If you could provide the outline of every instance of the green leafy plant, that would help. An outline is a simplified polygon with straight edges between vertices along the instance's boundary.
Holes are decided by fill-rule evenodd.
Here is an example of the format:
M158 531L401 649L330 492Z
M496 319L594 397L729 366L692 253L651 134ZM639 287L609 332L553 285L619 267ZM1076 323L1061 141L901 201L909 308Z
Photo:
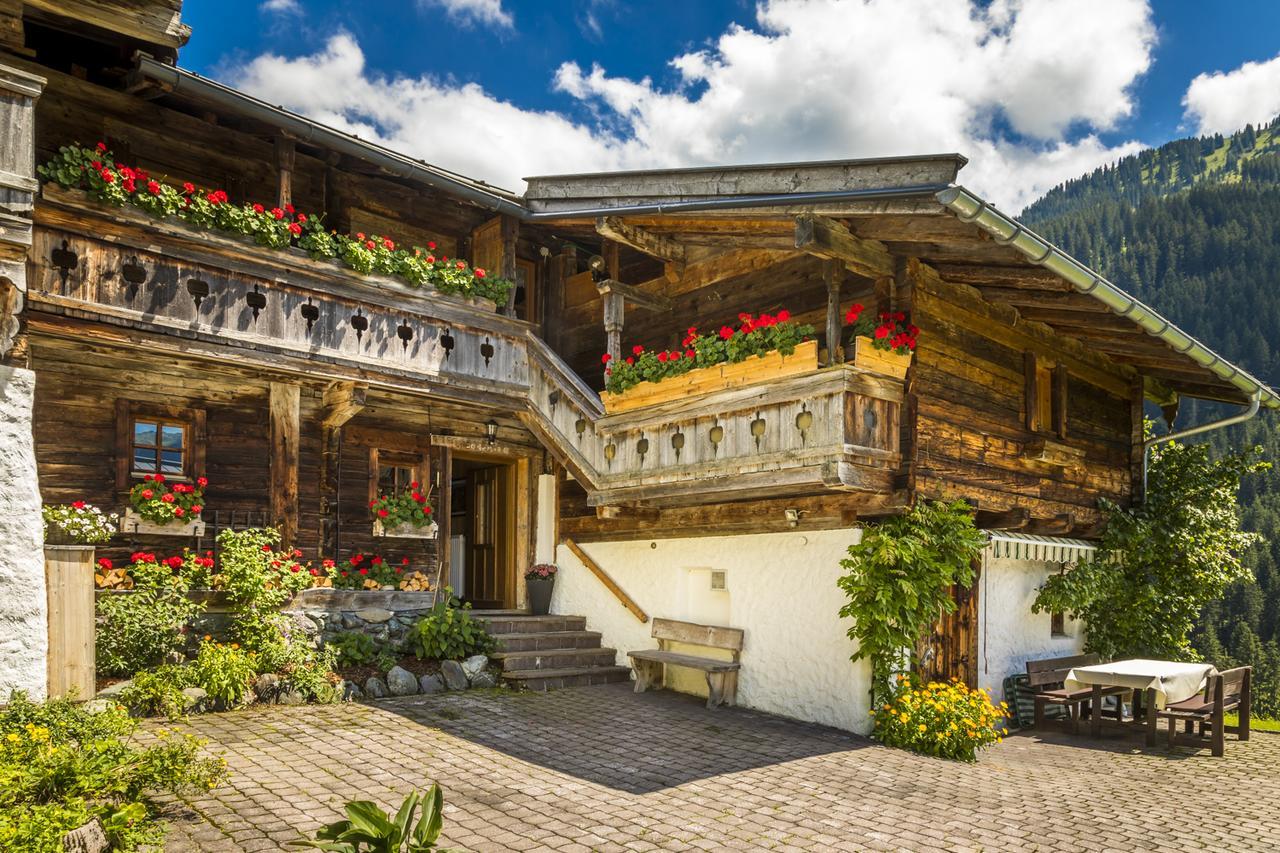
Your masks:
M36 704L16 692L0 715L0 849L18 851L62 851L62 835L94 818L100 819L114 850L132 850L161 843L164 825L157 820L157 807L149 797L163 793L180 794L211 789L221 781L225 772L223 761L199 756L200 741L192 737L160 730L142 746L134 740L137 725L119 705L93 711L65 699Z
M118 514L104 514L99 508L78 500L66 505L47 505L42 508L45 541L50 544L100 544L109 541L117 531Z
M120 701L135 713L144 716L164 715L170 719L182 717L186 710L186 698L182 691L186 688L196 686L197 678L194 669L184 665L165 664L149 671L141 671L134 675L129 686L120 692Z
M481 622L472 618L469 604L464 605L452 595L452 588L446 588L429 612L415 623L407 634L406 643L419 659L459 660L477 654L486 654L494 648L495 643Z
M191 667L195 680L208 694L210 698L221 703L227 708L241 704L249 694L255 677L258 671L253 654L240 648L238 643L224 644L207 640L201 644L196 658Z
M424 794L414 791L407 796L394 817L370 801L352 801L345 804L346 818L327 825L316 832L313 838L292 842L291 846L310 848L342 853L420 853L438 849L436 843L443 828L443 796L438 784L434 784ZM415 824L414 817L420 804L422 810Z
M194 484L179 482L168 483L164 474L146 474L144 479L133 486L130 492L130 503L143 519L162 525L174 523L181 524L197 519L203 510L204 490L208 483L205 477L198 477Z
M387 528L394 528L403 525L419 528L426 526L432 522L432 507L429 502L429 494L421 490L419 483L413 482L407 490L394 495L381 494L369 503L370 513Z
M185 648L187 625L204 610L204 605L190 600L184 581L170 569L155 563L153 555L141 555L151 557L151 561L140 560L134 564L134 590L114 592L99 597L96 603L97 621L95 641L97 669L100 674L127 676L156 665Z
M896 692L873 712L876 738L887 745L938 757L971 762L975 760L977 750L1002 740L1001 723L1008 710L1004 702L995 708L985 690L972 690L959 681L933 682L922 685L908 675L898 675Z
M852 660L869 659L872 666L872 707L879 706L891 696L894 676L918 664L918 642L941 614L955 611L956 605L950 594L951 585L972 583L973 562L987 542L975 525L969 504L920 501L908 512L865 527L860 542L848 549L848 557L840 562L846 573L837 582L848 598L839 615L855 620L847 635L858 643Z
M358 631L346 631L338 634L328 641L327 645L334 650L337 664L344 667L366 665L374 662L381 671L389 670L395 663L395 659L390 650L366 634Z
M1107 522L1096 558L1047 581L1032 607L1037 612L1064 612L1085 622L1086 649L1108 657L1195 658L1190 636L1202 607L1221 596L1229 584L1250 576L1240 557L1261 538L1243 530L1236 498L1244 475L1270 469L1270 464L1259 460L1260 448L1212 459L1209 446L1164 442L1151 447L1146 500L1128 509L1103 499Z

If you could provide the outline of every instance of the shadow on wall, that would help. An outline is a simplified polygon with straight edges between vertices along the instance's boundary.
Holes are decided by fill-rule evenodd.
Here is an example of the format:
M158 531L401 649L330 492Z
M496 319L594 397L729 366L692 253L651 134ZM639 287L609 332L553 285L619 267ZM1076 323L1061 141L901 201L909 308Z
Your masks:
M666 691L634 695L630 684L613 684L536 693L481 691L372 702L376 710L402 716L409 725L425 725L516 758L600 785L633 794L651 793L695 781L820 755L845 752L873 745L871 740L842 731L738 708L706 709L702 699Z

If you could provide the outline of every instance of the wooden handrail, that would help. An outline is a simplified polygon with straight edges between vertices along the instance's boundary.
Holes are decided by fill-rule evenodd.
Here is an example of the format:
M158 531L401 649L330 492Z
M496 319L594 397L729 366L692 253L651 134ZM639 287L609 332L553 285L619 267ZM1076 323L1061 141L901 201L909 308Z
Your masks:
M570 538L565 537L562 541L569 549L636 618L643 623L647 622L649 618L645 612L607 573L597 562L593 559L575 542Z

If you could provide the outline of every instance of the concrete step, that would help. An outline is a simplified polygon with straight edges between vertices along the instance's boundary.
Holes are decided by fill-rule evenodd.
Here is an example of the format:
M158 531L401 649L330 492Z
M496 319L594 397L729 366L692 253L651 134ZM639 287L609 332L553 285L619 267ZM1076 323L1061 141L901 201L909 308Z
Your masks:
M552 632L518 633L499 634L495 635L499 651L508 652L554 649L588 649L599 648L601 643L601 633L592 631L556 631Z
M595 667L574 667L558 669L527 670L504 672L502 678L513 686L517 686L534 691L544 691L563 687L582 686L630 681L631 673L630 667L620 666L597 666Z
M617 657L616 649L607 648L581 649L577 648L552 649L494 653L491 657L501 662L505 672L559 669L579 667L609 667L615 665Z
M483 622L489 633L495 635L516 633L521 634L566 631L585 631L586 618L582 616L549 615L543 616L481 613L472 615L479 621Z

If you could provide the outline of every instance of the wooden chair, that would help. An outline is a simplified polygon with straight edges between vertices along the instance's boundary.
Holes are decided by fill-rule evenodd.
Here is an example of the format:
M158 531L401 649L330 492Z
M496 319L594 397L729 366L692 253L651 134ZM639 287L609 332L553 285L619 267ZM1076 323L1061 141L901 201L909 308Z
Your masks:
M736 700L737 676L741 666L739 659L744 640L744 630L654 618L651 636L658 640L659 648L655 650L641 650L629 652L636 675L634 691L640 693L652 686L663 686L666 666L681 666L699 670L705 673L708 690L707 708L712 709L721 704L733 705ZM670 650L671 643L677 643L730 650L731 660L711 658Z
M1080 722L1085 712L1102 714L1104 710L1091 708L1093 693L1092 686L1070 691L1066 690L1063 683L1069 672L1075 667L1094 665L1102 662L1100 656L1094 653L1030 661L1026 665L1029 684L1034 690L1034 728L1039 729L1044 728L1046 705L1062 705L1067 711L1068 726L1073 734L1078 734ZM1119 696L1129 692L1124 687L1105 687L1102 692L1102 696ZM1119 722L1122 714L1122 700L1118 699L1114 715Z
M1202 747L1206 744L1206 728L1213 757L1222 757L1225 751L1225 732L1235 733L1240 741L1249 740L1251 708L1251 667L1241 667L1212 675L1207 680L1204 692L1181 702L1171 704L1158 713L1158 718L1168 719L1168 743L1170 748L1178 744ZM1230 710L1238 713L1238 725L1226 726L1224 717ZM1178 722L1184 723L1184 733L1178 734ZM1195 730L1198 723L1198 735Z

